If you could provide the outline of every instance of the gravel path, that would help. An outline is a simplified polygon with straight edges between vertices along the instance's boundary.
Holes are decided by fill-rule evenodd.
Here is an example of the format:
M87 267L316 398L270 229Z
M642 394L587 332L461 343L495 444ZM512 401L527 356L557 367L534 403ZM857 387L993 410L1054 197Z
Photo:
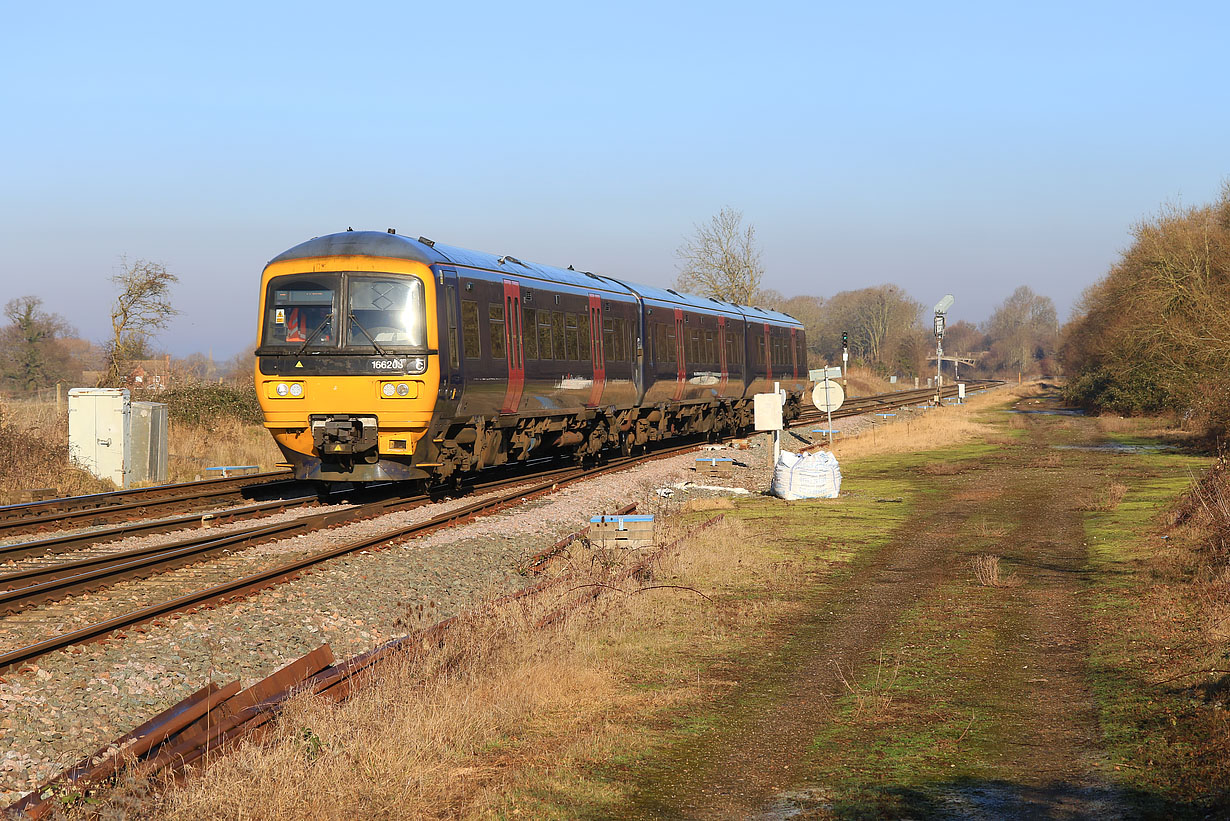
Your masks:
M221 683L239 677L246 686L327 641L339 660L471 606L483 597L527 586L517 569L525 559L588 523L589 517L636 501L647 513L674 505L694 492L709 496L716 492L679 489L666 501L655 491L687 482L730 485L761 493L769 484L768 436L751 437L748 449L723 451L741 464L728 480L698 479L694 467L698 452L681 454L582 482L499 513L383 550L371 550L333 560L298 579L237 602L128 630L125 637L70 648L0 677L0 807L7 805L72 763L213 680ZM199 587L203 570L186 567L149 580L127 582L95 594L0 619L0 646L9 649ZM480 497L471 496L247 549L210 566L250 572L351 538L417 522ZM869 417L854 417L834 422L846 437L873 424ZM803 444L785 433L782 446L792 450ZM811 440L807 427L797 431Z

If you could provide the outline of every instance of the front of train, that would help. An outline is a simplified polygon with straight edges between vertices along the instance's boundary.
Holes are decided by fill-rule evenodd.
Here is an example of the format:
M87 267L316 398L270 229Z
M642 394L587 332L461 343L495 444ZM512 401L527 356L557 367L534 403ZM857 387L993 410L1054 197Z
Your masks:
M264 269L261 281L259 330L255 382L266 425L298 478L334 482L402 481L427 479L428 472L412 462L415 449L430 425L440 383L439 343L436 316L436 289L431 266L436 261L428 245L390 233L349 231L311 239L274 258Z

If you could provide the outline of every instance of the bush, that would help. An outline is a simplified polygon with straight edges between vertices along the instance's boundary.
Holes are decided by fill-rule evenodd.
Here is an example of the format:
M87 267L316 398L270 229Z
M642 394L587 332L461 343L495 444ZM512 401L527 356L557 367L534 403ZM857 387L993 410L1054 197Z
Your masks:
M236 422L259 425L263 424L263 417L254 385L246 385L237 387L221 384L200 384L173 388L159 394L153 400L168 404L169 420L198 425L212 429L224 424Z
M1166 388L1151 374L1133 373L1121 378L1106 368L1094 368L1082 372L1072 379L1064 389L1065 400L1081 407L1097 410L1112 410L1124 415L1152 414L1161 412L1172 406L1174 398Z

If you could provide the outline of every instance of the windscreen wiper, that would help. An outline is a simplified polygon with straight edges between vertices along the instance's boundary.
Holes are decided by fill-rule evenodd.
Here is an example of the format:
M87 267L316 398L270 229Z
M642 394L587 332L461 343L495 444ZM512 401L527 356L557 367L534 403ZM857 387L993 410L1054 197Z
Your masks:
M330 310L312 332L307 335L301 347L296 351L295 356L301 356L313 339L324 327L332 318L333 314Z
M352 311L349 315L350 321L361 330L371 343L377 352L383 356L389 356L388 352L383 349L369 332L359 321Z

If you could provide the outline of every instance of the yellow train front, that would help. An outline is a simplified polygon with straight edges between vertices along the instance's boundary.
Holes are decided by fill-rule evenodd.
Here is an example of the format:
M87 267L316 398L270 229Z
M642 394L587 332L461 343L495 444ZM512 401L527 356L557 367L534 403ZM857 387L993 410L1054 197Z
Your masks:
M436 321L436 292L428 257L402 238L374 232L348 232L311 239L274 258L262 273L256 387L267 427L298 478L336 482L426 479L429 474L412 464L411 455L428 428L437 401L440 379Z

